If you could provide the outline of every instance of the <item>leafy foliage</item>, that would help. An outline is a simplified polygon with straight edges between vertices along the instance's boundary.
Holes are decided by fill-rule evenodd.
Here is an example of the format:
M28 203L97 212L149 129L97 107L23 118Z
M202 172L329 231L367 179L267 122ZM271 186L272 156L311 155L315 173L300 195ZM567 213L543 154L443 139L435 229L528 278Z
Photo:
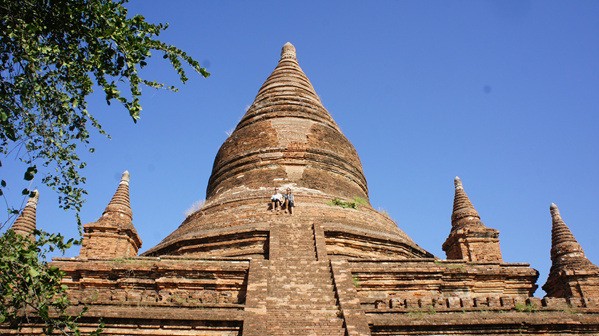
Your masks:
M530 303L517 302L515 305L514 309L519 312L525 312L530 313L534 312L538 309L534 303Z
M368 205L368 201L365 199L361 197L354 197L354 201L357 205L361 205L363 206Z
M344 208L348 208L357 209L357 205L356 202L345 201L341 199L337 198L335 198L330 201L326 204L333 206L338 206Z
M210 74L195 60L183 51L158 39L159 34L167 28L167 24L150 24L140 15L129 16L125 6L126 0L0 0L0 153L7 157L12 154L28 166L23 178L29 182L37 176L39 163L44 167L41 181L59 192L60 207L79 210L83 202L85 178L79 172L86 167L78 153L78 145L83 145L93 152L93 148L89 147L90 131L95 130L104 135L102 127L87 108L86 99L96 87L103 91L108 104L115 101L124 106L135 123L139 119L142 108L140 103L141 87L164 88L164 84L140 77L140 69L146 66L153 51L160 52L170 63L183 83L188 80L183 63L207 78ZM30 190L24 189L23 194L28 194Z
M171 64L183 83L188 80L184 67L185 63L202 76L208 77L209 73L195 60L183 51L158 39L160 33L167 28L167 24L150 24L140 15L127 15L126 0L0 0L0 157L0 168L7 158L21 161L25 165L23 181L39 180L59 193L59 203L62 208L80 211L86 192L84 188L85 177L80 174L87 164L80 159L81 145L91 152L90 131L106 134L98 121L87 108L87 98L95 89L103 92L107 103L116 102L124 107L135 123L139 118L142 108L140 101L143 86L176 90L156 81L143 78L140 72L155 51ZM43 322L46 334L59 331L65 334L80 334L76 322L82 315L70 316L65 312L69 304L65 289L61 284L62 272L45 261L46 253L56 250L63 251L72 245L72 240L65 242L61 235L36 232L36 241L24 238L9 230L0 239L0 322L16 327L27 321ZM20 213L7 202L9 217L4 225ZM0 179L0 196L13 184ZM34 195L27 187L22 190L23 195Z
M76 316L69 315L66 311L70 304L66 293L67 287L60 283L64 273L56 267L50 265L45 261L47 253L56 250L63 252L73 244L72 238L65 242L63 237L59 234L49 234L38 231L34 232L35 236L24 237L9 230L0 237L0 323L5 323L14 328L19 328L23 322L41 322L44 334L50 334L56 332L79 335L77 321L85 311L85 308ZM102 328L98 328L94 334L98 335Z
M326 204L333 206L338 206L344 208L358 209L359 206L363 206L368 204L368 202L366 199L359 197L354 197L354 201L346 201L338 198L334 198Z

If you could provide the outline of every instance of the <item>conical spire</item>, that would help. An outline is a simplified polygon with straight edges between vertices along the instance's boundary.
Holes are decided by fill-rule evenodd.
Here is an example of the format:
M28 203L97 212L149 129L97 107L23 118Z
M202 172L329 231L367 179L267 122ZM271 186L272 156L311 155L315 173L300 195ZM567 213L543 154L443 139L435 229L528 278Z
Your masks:
M129 173L125 170L115 193L100 218L95 222L84 225L84 236L80 256L90 258L119 258L136 256L139 249L142 243L132 222L132 212L130 204L129 189Z
M324 123L328 126L340 131L337 125L323 105L312 84L299 65L296 54L296 48L288 42L282 47L280 59L276 67L261 87L253 103L238 125L237 130L258 120L273 118L279 118L283 116L305 118Z
M210 245L200 237L207 236L216 237L228 231L249 230L256 232L264 231L262 225L270 225L272 217L265 207L275 187L284 188L290 187L298 206L294 214L298 222L319 222L339 226L335 232L352 231L352 238L360 234L383 234L390 240L406 247L408 257L431 255L419 247L389 218L374 210L368 203L368 188L359 158L355 149L342 132L322 103L314 88L298 63L295 47L287 42L282 48L276 67L261 86L253 102L233 132L222 145L216 156L206 192L206 201L202 209L187 217L183 223L157 246L147 251L146 255L209 253L233 256L261 254L268 250L267 246L257 247L253 250L246 248L238 251L236 245L227 243L227 247L219 248L217 243ZM356 211L361 215L354 217L341 208L327 205L336 199L359 202L363 204ZM371 252L356 249L355 254L344 252L348 255L366 255ZM230 240L223 236L223 242Z
M452 222L452 230L461 227L476 225L480 225L484 226L480 219L480 217L470 200L465 191L461 180L457 175L454 180L455 190L453 206L453 210L451 218Z
M127 216L130 222L132 219L132 212L130 204L129 187L129 171L124 171L122 175L121 180L114 195L104 211L102 217L117 214L121 216Z
M212 173L207 188L207 203L215 196L224 194L223 198L230 199L226 192L241 185L254 190L261 187L269 187L276 183L280 185L285 184L302 187L337 197L351 199L355 197L368 198L367 185L357 153L323 105L310 81L298 64L295 48L291 43L287 43L282 47L280 61L261 87L254 101L237 126L235 130L222 146L215 160Z
M552 236L551 259L554 267L565 266L575 266L586 265L591 262L587 259L581 246L575 238L571 231L562 219L559 209L555 203L550 204L550 209L552 220Z
M31 234L36 228L36 210L39 197L39 192L34 189L33 194L28 200L21 214L16 220L12 226L12 230L16 233L25 236Z
M451 217L452 227L448 237L442 246L442 248L446 253L448 259L459 259L477 262L502 262L502 258L498 238L499 232L493 228L488 228L481 222L480 217L467 195L464 189L460 178L456 176L454 180L455 190L452 215Z
M551 256L552 264L547 281L542 287L546 292L548 297L553 297L570 298L574 297L587 298L595 298L599 297L599 268L586 258L582 248L562 218L559 210L556 204L552 203L550 206L550 211L552 219L552 237Z

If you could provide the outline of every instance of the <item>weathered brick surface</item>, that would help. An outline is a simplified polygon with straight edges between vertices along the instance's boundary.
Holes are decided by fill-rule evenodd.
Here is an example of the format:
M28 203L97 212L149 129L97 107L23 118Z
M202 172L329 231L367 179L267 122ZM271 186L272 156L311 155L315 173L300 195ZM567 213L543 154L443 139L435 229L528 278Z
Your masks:
M245 301L246 276L248 265L248 261L200 260L177 258L138 258L105 260L101 259L57 259L53 263L66 273L63 283L67 285L73 302L82 304L155 307L217 307L236 310L241 309Z
M442 247L446 254L448 259L458 259L476 262L502 262L502 257L499 244L499 231L486 227L482 222L479 215L464 190L461 180L457 176L454 181L455 185L455 192L452 216L451 217L451 232Z
M37 204L39 197L39 193L36 189L34 192L34 196L29 198L23 210L19 216L10 228L17 234L24 236L32 236L33 231L36 229L36 214Z
M597 335L599 328L599 319L596 313L574 313L567 311L504 312L500 313L485 310L475 313L462 312L456 313L430 312L411 312L403 314L387 314L383 312L369 316L369 321L372 335L503 335Z
M547 293L547 297L576 298L599 298L599 268L587 259L582 248L562 218L557 205L552 204L550 208L552 219L552 242L551 255L552 265L548 279L543 288Z
M310 82L301 69L295 56L281 58L278 65L262 86L252 104L233 133L225 142L217 154L207 191L207 198L216 197L235 187L242 185L253 188L272 185L274 179L279 179L282 184L293 183L328 194L349 198L356 197L367 198L367 186L358 155L353 146L341 132L339 128L321 102ZM284 48L294 49L290 44Z
M211 248L211 255L236 257L240 256L257 257L265 252L266 241L257 242L245 255L239 252L240 245L227 244L230 238L222 239L218 237L249 232L256 237L256 232L266 232L273 219L268 216L268 201L272 192L271 188L263 188L259 190L254 190L251 197L247 199L230 198L224 203L212 203L211 199L203 209L188 217L178 229L167 237L161 243L144 254L150 256L167 255L181 255L193 253L195 249ZM359 242L362 238L353 240L349 243L356 243L353 248L345 242L339 244L348 246L347 253L353 257L366 257L402 254L408 257L431 257L432 255L413 242L391 219L375 210L369 205L363 205L355 209L346 209L328 204L334 197L311 192L297 188L293 188L297 205L293 216L300 216L307 221L322 223L327 231L339 232L345 235L364 236L372 236L374 246L375 237L382 242L378 252L361 249ZM331 233L327 239L327 244L338 245L334 240ZM211 245L199 246L204 238L208 238ZM332 254L346 254L342 251L332 251ZM242 197L247 194L235 196Z
M287 44L285 55L260 89L252 105L217 154L207 189L206 203L203 208L187 218L180 227L168 236L157 246L147 251L145 255L187 254L186 247L194 246L199 236L214 236L214 232L228 228L234 230L243 228L256 230L263 225L269 225L273 222L263 216L274 187L291 187L296 198L297 210L308 222L329 222L341 224L348 228L365 229L385 234L406 248L408 256L423 256L429 253L416 245L390 218L377 212L369 205L367 184L357 152L324 107L310 82L300 67L292 51L294 47ZM343 209L326 205L334 199L363 203L359 209ZM221 256L239 256L235 246L214 250ZM353 254L360 255L360 249L354 249ZM257 251L260 245L254 245L253 251ZM372 257L367 252L363 257Z
M365 309L377 309L385 307L396 309L407 309L411 306L424 307L437 304L449 308L461 309L467 307L497 305L500 299L507 300L508 298L524 300L530 297L537 287L535 283L539 273L525 264L488 264L418 259L406 260L350 261L351 269L360 300ZM446 301L445 298L459 298L460 302Z
M268 273L268 295L266 299L268 316L266 322L268 335L344 335L345 331L336 295L330 267L327 259L318 259L313 223L305 222L300 216L288 217L278 217L271 227L270 256Z
M331 267L333 271L336 290L338 296L340 308L341 308L346 325L347 336L361 336L370 334L368 324L365 313L360 304L359 298L357 294L349 264L344 260L331 261Z
M267 326L266 322L269 317L267 309L268 285L268 279L269 269L268 261L262 260L251 260L249 269L245 311L246 313L244 324L243 334L247 336L258 336L267 334Z
M86 258L86 257L97 258L127 258L136 256L139 249L142 243L132 222L133 217L130 205L129 192L129 173L125 171L114 195L100 218L95 222L84 225L84 234L80 256Z

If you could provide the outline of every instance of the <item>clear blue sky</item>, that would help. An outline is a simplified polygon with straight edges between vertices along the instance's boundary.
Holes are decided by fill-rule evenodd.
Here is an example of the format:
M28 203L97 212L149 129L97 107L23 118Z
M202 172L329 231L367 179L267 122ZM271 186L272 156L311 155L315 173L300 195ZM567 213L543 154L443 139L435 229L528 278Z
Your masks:
M276 2L192 1L135 1L127 5L132 13L142 13L149 21L171 23L163 38L189 52L213 73L209 79L194 77L177 93L144 89L142 120L135 126L122 108L103 105L101 97L90 102L112 139L95 137L97 153L86 157L89 198L81 217L86 223L98 219L113 193L123 170L131 171L131 192L134 222L144 242L142 250L147 250L179 226L192 202L205 198L205 190L216 151L250 105L264 80L276 66L281 46L289 40L296 46L300 63L327 108L360 155L368 182L372 206L386 210L418 244L443 259L441 246L449 232L453 195L453 177L459 174L470 197L486 225L499 230L503 257L508 262L527 262L540 271L539 286L545 282L550 264L550 202L558 203L563 216L592 262L599 264L599 8L598 1L326 1ZM56 195L42 188L37 225L46 230L76 234L73 216L57 209ZM146 74L175 84L175 77L158 54Z

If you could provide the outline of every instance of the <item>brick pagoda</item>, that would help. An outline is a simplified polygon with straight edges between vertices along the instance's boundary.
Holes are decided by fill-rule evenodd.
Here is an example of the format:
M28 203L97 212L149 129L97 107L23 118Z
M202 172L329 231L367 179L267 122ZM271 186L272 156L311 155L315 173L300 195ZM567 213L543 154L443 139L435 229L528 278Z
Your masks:
M75 311L84 306L90 307L81 326L91 331L100 319L106 324L104 335L522 335L599 335L599 268L588 260L554 204L551 208L552 223L551 274L543 288L548 294L542 299L533 297L539 272L524 263L506 263L501 256L498 230L486 227L466 193L460 178L456 178L453 213L446 229L449 235L443 246L447 259L439 259L416 244L386 215L375 210L370 206L367 184L357 152L324 107L297 60L294 46L285 43L277 66L259 90L254 102L217 154L207 188L206 203L161 242L138 257L141 241L134 225L129 199L129 175L126 171L102 217L84 226L83 244L79 257L57 259L52 262L63 270ZM298 206L293 215L269 209L269 200L274 188L292 188ZM34 229L36 199L31 200L13 229L23 235ZM23 335L40 333L34 323L21 331ZM13 331L0 329L6 335Z

